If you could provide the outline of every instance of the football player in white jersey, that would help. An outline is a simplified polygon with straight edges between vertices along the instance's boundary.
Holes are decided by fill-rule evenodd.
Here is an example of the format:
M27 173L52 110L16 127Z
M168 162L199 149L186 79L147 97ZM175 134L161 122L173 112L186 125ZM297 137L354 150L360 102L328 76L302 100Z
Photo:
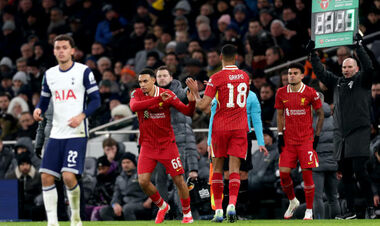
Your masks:
M54 113L51 133L45 149L40 170L41 175L44 204L48 219L48 226L54 226L58 225L57 212L57 191L53 180L62 178L66 186L71 212L71 226L81 226L82 224L80 217L80 191L77 178L83 171L87 140L87 122L86 118L94 112L100 105L100 97L98 88L92 72L87 66L73 61L72 57L74 53L74 41L69 35L58 35L54 42L54 54L58 62L58 65L47 70L44 76L41 94L41 98L32 116L38 121L42 120L41 114L45 112L49 104L50 98L53 98ZM88 103L86 107L87 99Z

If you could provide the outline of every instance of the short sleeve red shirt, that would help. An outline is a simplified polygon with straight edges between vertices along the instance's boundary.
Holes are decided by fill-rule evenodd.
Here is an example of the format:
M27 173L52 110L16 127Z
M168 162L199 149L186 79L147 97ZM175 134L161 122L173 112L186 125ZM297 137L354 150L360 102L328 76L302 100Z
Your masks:
M206 95L217 100L217 107L213 122L213 131L243 130L248 130L246 106L247 98L249 90L249 77L245 72L239 69L234 65L225 66L221 71L220 71L211 76L206 88L205 95Z
M284 109L285 123L285 127L284 134L285 142L292 145L296 145L303 144L309 142L313 142L314 132L312 126L312 120L313 120L311 108L312 107L315 109L319 109L322 105L321 101L315 89L305 85L304 86L303 82L300 88L297 92L292 91L289 85L285 87L279 88L276 94L275 109Z

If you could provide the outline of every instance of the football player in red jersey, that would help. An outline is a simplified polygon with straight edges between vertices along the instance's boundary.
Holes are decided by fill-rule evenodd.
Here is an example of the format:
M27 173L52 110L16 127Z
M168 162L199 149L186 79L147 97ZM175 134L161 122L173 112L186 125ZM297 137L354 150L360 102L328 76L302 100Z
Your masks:
M159 223L163 222L166 214L171 208L160 196L156 188L151 182L151 175L158 161L165 166L166 172L170 174L174 182L177 187L182 206L182 210L184 215L182 223L192 223L193 219L191 213L189 192L183 176L184 172L176 144L173 130L171 125L170 106L174 107L185 115L192 116L195 109L195 99L192 93L188 92L187 97L189 101L188 105L183 104L172 91L155 86L155 72L149 69L145 69L139 73L138 80L140 87L131 94L130 106L132 111L137 112L139 123L140 132L139 143L141 146L138 162L138 178L140 186L143 190L159 208L155 222Z
M222 47L221 56L223 69L211 76L207 84L206 90L203 98L201 99L198 92L196 83L192 78L187 79L186 83L190 89L195 95L197 103L197 107L201 110L205 110L209 107L212 100L215 97L217 101L217 107L213 123L211 153L214 168L212 178L212 187L216 209L213 221L218 222L223 222L222 196L223 190L223 172L224 159L229 156L229 204L227 208L227 220L231 222L236 221L236 211L235 207L240 185L240 178L239 171L241 158L246 158L247 150L247 138L248 126L247 119L246 102L249 90L249 76L235 65L237 50L234 45L228 44Z
M310 220L314 218L312 213L314 194L314 184L312 176L312 168L318 167L318 158L315 149L319 139L319 135L323 125L324 115L321 101L316 91L302 82L304 75L304 65L297 63L289 64L288 73L288 77L289 85L279 88L276 94L275 107L277 111L278 143L280 155L279 165L280 173L281 185L284 192L290 201L289 207L285 213L283 218L288 219L292 217L295 210L299 205L299 201L295 197L292 180L290 176L290 172L292 168L296 168L298 160L300 162L304 184L304 189L306 201L306 210L304 220ZM312 126L313 119L312 114L312 108L316 111L318 118L315 135Z

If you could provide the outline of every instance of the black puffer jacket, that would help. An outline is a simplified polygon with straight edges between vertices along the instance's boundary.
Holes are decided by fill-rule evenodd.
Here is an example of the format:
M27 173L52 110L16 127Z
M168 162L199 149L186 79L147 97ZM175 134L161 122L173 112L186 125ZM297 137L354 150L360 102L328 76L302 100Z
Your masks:
M337 162L333 155L334 147L333 138L334 130L333 117L331 117L331 111L330 107L327 103L323 103L322 107L324 112L324 121L323 126L321 131L318 145L316 150L318 155L319 167L313 169L313 171L336 171L338 168ZM317 117L318 116L314 115L313 122L313 128L315 128L317 121Z
M186 116L174 108L171 108L171 122L175 136L180 155L184 165L184 169L188 171L198 171L198 161L197 157L198 155L196 145L195 136L191 128L192 120L190 117ZM173 79L168 88L175 93L180 100L184 103L187 104L186 90L182 88L181 82L177 80Z

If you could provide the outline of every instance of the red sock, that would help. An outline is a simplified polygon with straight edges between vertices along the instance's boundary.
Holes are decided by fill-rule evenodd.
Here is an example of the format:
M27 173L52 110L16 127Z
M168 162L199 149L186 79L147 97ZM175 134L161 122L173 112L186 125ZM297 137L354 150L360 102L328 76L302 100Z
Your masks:
M180 199L181 201L183 214L186 214L190 212L191 211L190 204L190 197L186 198L188 199Z
M313 207L313 202L314 198L315 188L312 175L312 170L304 170L306 171L302 171L302 173L304 184L304 188L306 203L306 208L308 209L312 209Z
M156 193L148 197L152 198L151 199L159 208L163 205L164 201L158 192L158 190Z
M213 189L215 205L216 209L222 209L222 197L224 184L223 181L223 177L222 173L218 173L214 172L212 176L212 189Z
M292 180L290 176L290 173L285 173L280 171L280 177L282 189L288 198L289 200L293 200L295 197L294 191L293 184Z
M239 191L240 185L240 177L239 173L231 173L229 176L229 204L237 205L236 204L236 203Z

